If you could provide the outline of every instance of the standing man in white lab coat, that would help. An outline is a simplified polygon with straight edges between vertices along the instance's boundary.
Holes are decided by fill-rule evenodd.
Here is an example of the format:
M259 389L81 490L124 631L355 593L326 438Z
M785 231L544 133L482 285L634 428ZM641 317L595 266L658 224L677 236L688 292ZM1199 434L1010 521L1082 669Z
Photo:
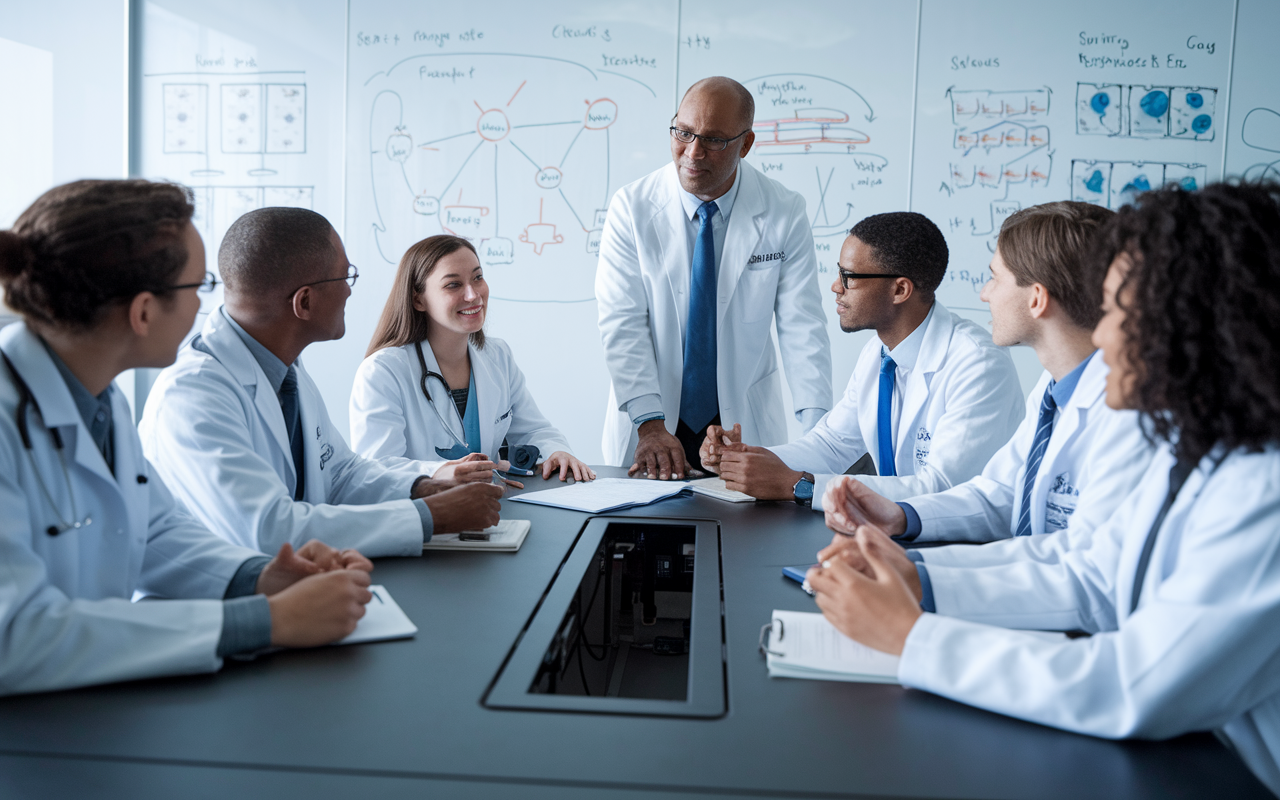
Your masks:
M670 128L673 163L619 190L610 202L602 239L596 284L600 329L612 384L603 437L605 462L661 479L678 478L699 467L697 451L709 424L738 423L749 439L772 445L786 440L786 422L771 325L774 318L797 418L806 431L831 407L830 353L818 287L813 239L802 198L741 161L753 144L754 99L745 86L720 76L697 82L686 92Z
M1012 359L981 326L953 314L933 297L947 270L948 250L943 234L927 217L910 211L869 216L856 224L842 246L837 279L831 286L843 331L875 330L876 334L862 349L843 397L812 431L791 444L762 448L743 430L712 428L703 444L703 463L719 471L729 488L763 499L790 500L822 510L825 486L869 452L878 474L856 479L894 500L944 490L977 475L997 449L1007 442L1022 419L1024 400Z
M996 547L960 546L911 550L905 555L928 566L985 566L1022 558L1058 557L1062 550L1082 547L1095 529L1112 515L1142 477L1154 452L1135 411L1108 408L1104 389L1109 370L1092 343L1093 330L1101 316L1101 298L1105 267L1090 256L1098 231L1114 212L1091 204L1063 201L1026 208L1003 223L982 299L990 305L994 341L1002 345L1024 344L1032 347L1046 370L1027 400L1027 414L1014 437L996 453L980 475L946 491L894 503L855 479L832 483L824 502L829 527L852 535L859 521L872 521L888 533L910 541L984 542L1066 530L1063 535L1029 546L1027 541ZM925 608L932 611L933 601L927 568L918 568ZM819 554L825 561L848 539Z
M502 488L487 484L446 487L410 469L393 470L353 453L330 420L318 390L301 363L300 354L310 343L340 338L345 331L344 309L357 275L336 232L322 216L306 209L266 207L244 215L229 228L219 251L219 267L226 284L225 305L211 312L203 329L159 377L146 403L140 431L146 454L174 492L203 523L227 540L269 553L286 541L298 545L312 538L337 547L356 548L368 556L418 555L433 533L478 529L497 523Z

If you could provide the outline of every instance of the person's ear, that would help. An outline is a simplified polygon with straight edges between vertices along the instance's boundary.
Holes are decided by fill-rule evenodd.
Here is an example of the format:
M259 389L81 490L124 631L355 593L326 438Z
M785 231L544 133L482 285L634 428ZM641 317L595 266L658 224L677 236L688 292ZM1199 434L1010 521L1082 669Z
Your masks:
M425 298L425 292L414 291L413 296L412 305L413 309L424 314L428 311L427 302Z
M1044 285L1039 283L1035 283L1030 288L1028 311L1032 319L1041 319L1049 312L1050 298L1048 291Z
M754 131L749 131L744 137L743 145L740 153L740 157L745 158L749 153L753 145L755 138Z
M295 317L301 320L309 320L311 316L311 296L312 294L310 286L304 286L295 292L292 298L292 309Z
M914 284L909 278L898 278L893 280L893 293L892 302L895 304L900 304L905 302L914 296Z
M128 320L130 328L135 335L140 338L145 338L149 332L150 324L155 320L155 316L158 311L158 299L153 293L146 291L135 296L129 304L127 311Z

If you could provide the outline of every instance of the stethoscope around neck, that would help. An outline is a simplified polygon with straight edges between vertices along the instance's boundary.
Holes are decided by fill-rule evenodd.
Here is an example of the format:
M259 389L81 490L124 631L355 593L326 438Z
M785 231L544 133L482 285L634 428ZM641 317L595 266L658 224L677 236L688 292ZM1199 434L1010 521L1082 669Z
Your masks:
M30 389L16 369L7 354L0 352L19 392L19 400L16 412L16 421L20 437L41 490L58 519L58 524L49 526L46 530L47 535L54 536L70 530L79 530L92 524L92 518L87 515L81 520L78 513L76 501L67 463L63 438L56 427L45 427L58 453L71 505L71 520L65 519L47 486L34 458L33 445L27 420L29 409L33 408L43 423L43 415Z
M454 405L450 404L458 418L459 428L463 430L464 434L461 438L445 420L438 407L428 390L427 385L428 378L435 378L447 391L450 387L441 374L432 370L428 367L422 347L422 342L415 342L415 347L421 370L420 387L442 428L448 432L455 442L455 446L447 449L438 447L434 448L439 456L447 460L455 460L461 458L470 453L471 449L465 437L465 423Z

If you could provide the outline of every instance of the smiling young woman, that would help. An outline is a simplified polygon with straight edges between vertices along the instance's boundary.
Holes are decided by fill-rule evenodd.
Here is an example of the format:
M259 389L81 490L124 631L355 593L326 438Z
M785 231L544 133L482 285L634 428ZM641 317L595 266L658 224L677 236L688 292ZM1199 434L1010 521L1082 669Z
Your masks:
M483 334L490 291L473 245L459 236L431 236L410 247L400 261L391 292L353 385L350 410L353 445L357 452L392 466L413 463L432 477L471 481L489 481L497 470L507 472L512 466L533 468L540 454L550 453L540 462L543 479L557 469L561 479L591 480L596 473L569 453L568 443L540 412L506 342ZM510 461L499 459L499 449L506 443L512 452Z

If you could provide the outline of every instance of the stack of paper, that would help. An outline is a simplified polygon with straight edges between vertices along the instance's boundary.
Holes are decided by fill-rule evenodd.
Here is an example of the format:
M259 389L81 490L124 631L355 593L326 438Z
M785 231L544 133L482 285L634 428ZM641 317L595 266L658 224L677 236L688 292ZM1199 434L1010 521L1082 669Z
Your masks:
M715 477L688 481L687 485L696 493L724 501L735 503L755 502L756 498L744 493L728 489L723 479Z
M365 607L366 611L365 616L360 619L356 628L351 634L332 644L341 645L412 637L418 630L383 586L379 585L370 585L369 590L374 596Z
M482 550L494 552L515 552L519 550L531 528L531 522L527 520L510 519L502 520L496 525L477 532L490 535L488 541L462 540L460 533L435 534L430 541L424 544L423 550Z
M544 505L590 513L599 513L652 503L679 494L686 486L682 482L624 478L598 478L590 482L578 482L559 488L525 493L511 498L512 502L521 502Z
M856 682L897 683L898 657L869 648L850 639L834 628L822 614L774 610L768 637L762 641L767 650L767 666L770 677L783 677Z

